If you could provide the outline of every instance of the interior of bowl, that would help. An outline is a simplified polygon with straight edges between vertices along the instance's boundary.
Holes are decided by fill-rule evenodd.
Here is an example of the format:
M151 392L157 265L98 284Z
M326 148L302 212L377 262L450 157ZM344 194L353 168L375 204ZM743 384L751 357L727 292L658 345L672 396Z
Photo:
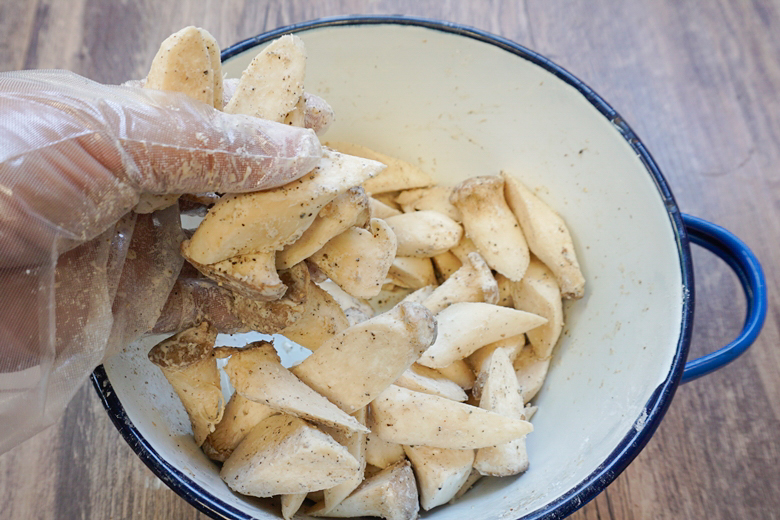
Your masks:
M306 89L325 98L334 108L337 120L322 140L352 141L417 164L445 185L476 175L492 175L504 170L517 176L567 220L587 282L585 298L565 305L566 325L544 387L533 402L539 407L527 443L531 469L517 478L484 478L458 502L422 514L427 518L518 518L550 510L565 500L588 500L586 485L600 471L621 471L615 460L635 445L664 397L658 389L674 388L676 368L684 354L683 328L687 304L686 273L662 180L652 174L625 135L582 90L516 50L486 36L446 27L392 22L317 24L298 31L308 51ZM219 479L218 468L195 447L186 414L160 371L146 360L146 352L159 338L147 338L105 364L105 373L137 436L166 463L161 471L169 484L186 476L191 494L208 494L209 505L194 499L202 509L237 518L278 518L277 503L234 495ZM262 46L239 51L223 64L228 77L238 77ZM246 336L219 337L219 344L245 345Z

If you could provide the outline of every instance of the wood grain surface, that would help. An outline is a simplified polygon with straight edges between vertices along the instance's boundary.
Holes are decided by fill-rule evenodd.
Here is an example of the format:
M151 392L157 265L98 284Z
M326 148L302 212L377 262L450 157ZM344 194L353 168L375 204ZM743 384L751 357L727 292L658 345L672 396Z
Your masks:
M644 451L608 489L573 515L576 520L637 519L780 519L780 355L777 312L780 294L775 264L780 255L780 3L773 0L607 0L447 1L291 0L287 1L181 0L174 2L139 0L0 0L0 70L31 68L66 68L101 82L119 82L144 75L161 40L187 24L205 27L225 46L271 28L319 17L353 13L394 13L445 19L493 32L542 53L578 76L616 108L650 149L684 211L721 224L741 237L763 261L768 279L770 309L764 332L749 352L721 371L680 388L666 417ZM0 457L0 512L8 519L206 519L165 486L138 459L117 433L89 384L83 387L57 425ZM691 357L703 354L727 343L740 329L746 306L735 275L707 253L695 252L697 306Z

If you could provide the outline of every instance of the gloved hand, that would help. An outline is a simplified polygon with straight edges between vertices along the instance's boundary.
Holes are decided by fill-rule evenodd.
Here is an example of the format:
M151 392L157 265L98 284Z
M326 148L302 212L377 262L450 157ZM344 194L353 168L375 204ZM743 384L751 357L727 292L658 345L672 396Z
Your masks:
M146 215L138 215L132 211L143 194L253 191L283 185L313 169L322 154L315 132L240 115L228 115L180 94L122 86L104 86L65 71L0 72L0 311L0 454L54 422L96 365L152 328L184 262L178 252L182 236L177 205Z

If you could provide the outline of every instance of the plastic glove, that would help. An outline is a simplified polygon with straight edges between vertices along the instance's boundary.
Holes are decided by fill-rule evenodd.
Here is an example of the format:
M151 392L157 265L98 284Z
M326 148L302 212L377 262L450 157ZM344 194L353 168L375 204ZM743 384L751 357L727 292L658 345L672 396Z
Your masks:
M65 71L0 72L0 310L0 454L54 422L89 374L109 354L117 351L153 328L183 262L177 251L182 238L177 205L144 216L131 212L144 194L253 191L283 185L313 169L322 153L314 132L244 116L225 114L181 94L121 86L104 86Z

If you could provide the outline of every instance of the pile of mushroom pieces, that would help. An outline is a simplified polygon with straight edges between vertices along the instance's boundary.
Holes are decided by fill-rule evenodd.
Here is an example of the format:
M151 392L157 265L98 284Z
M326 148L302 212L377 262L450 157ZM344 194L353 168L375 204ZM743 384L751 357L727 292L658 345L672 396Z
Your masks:
M235 492L260 497L280 497L283 518L290 519L308 500L307 515L336 517L375 516L399 520L416 518L421 506L425 511L459 498L481 477L518 475L529 467L525 438L533 429L530 420L536 409L530 403L543 384L563 323L562 299L582 297L585 287L569 233L562 219L517 179L506 173L471 178L455 186L441 186L415 165L351 143L328 142L318 167L303 177L276 189L219 197L181 249L191 276L181 276L157 332L177 332L151 349L148 358L160 368L187 410L196 442L207 456L221 464L220 476ZM217 334L250 331L281 335L312 352L299 365L284 367L272 342L259 341L241 348L216 346ZM311 124L322 134L333 116L325 101L303 92L303 72L298 79L276 74L295 86L286 106L303 112L295 124ZM295 36L285 36L264 50L246 71L268 66L276 52L294 60L306 50ZM235 391L225 404L217 366L220 359ZM224 89L242 95L242 82L258 80L245 73L240 82ZM290 123L290 113L275 108L277 121ZM273 119L253 106L250 114Z

